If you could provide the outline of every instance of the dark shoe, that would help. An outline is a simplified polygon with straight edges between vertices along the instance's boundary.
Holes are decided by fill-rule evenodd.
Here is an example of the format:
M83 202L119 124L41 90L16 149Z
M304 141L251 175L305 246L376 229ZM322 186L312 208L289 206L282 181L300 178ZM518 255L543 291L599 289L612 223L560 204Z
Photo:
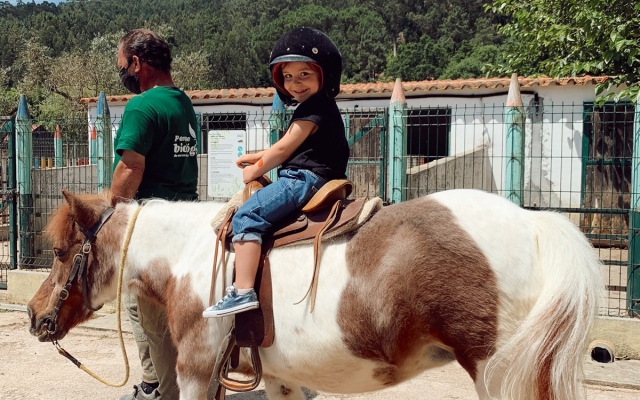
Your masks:
M120 400L161 400L161 396L157 389L153 389L151 393L147 394L141 387L146 384L144 382L139 385L133 385L134 390L132 394L128 394L121 397Z
M236 287L235 286L231 286L226 289L227 295L216 304L204 310L203 315L204 318L220 317L235 314L252 309L258 308L259 304L256 293L253 289L248 293L244 295L240 295Z

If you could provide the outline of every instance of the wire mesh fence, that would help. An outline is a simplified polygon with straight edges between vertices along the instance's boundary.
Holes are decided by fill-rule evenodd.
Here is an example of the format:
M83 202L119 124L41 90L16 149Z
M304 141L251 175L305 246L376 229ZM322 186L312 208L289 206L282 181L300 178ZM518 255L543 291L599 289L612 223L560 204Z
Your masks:
M606 304L601 314L612 316L626 316L638 299L627 297L631 269L638 270L638 264L631 265L629 258L629 212L633 190L631 176L635 108L629 103L607 104L599 108L590 103L580 104L552 104L526 108L524 118L522 170L522 207L534 210L554 210L566 214L591 241L603 263L606 289ZM508 197L507 176L510 172L507 166L513 156L506 143L505 106L495 105L491 107L471 108L449 107L409 110L406 117L407 137L405 195L407 199L447 189L462 188L480 189Z
M603 262L608 301L600 314L612 316L627 316L635 299L628 297L629 278L637 267L629 258L629 216L634 188L631 181L635 110L632 104L620 103L597 107L591 103L580 104L532 104L522 109L522 157L514 157L508 137L510 127L505 122L506 107L502 104L463 105L459 104L409 108L402 117L402 152L403 180L400 188L394 188L388 172L393 155L388 152L392 133L389 111L385 108L342 109L346 135L351 149L347 176L354 184L353 197L381 197L388 203L390 190L399 189L404 200L448 189L473 188L508 196L514 172L508 166L515 162L521 166L517 182L521 182L521 206L533 210L548 209L565 213L590 239ZM92 147L93 127L90 119L32 122L33 160L31 178L31 204L20 208L18 213L28 215L29 229L19 233L21 242L29 242L29 247L20 247L20 260L12 259L6 246L0 249L0 285L6 284L6 269L18 266L23 269L47 270L52 262L52 255L42 234L51 212L62 202L61 189L77 193L96 193L102 189L98 184L96 159L103 156ZM279 116L260 111L251 112L201 114L199 142L200 161L199 194L201 200L213 199L207 191L210 173L207 158L210 131L244 131L247 153L267 148L284 133L290 112ZM8 133L2 139L2 194L6 197L11 191L8 175ZM9 217L6 205L0 216L5 231L0 230L0 241L9 242ZM114 135L121 117L112 115L110 136ZM56 137L61 138L61 147L56 151Z

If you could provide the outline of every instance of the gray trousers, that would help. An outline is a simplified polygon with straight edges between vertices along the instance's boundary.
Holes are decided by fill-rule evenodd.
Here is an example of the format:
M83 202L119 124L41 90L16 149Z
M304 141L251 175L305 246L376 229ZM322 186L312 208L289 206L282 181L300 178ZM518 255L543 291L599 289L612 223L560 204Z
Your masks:
M177 400L179 396L176 371L177 351L171 339L165 314L161 307L143 297L126 296L125 305L129 314L140 357L143 373L142 380L148 383L159 383L158 390L162 396L162 400Z

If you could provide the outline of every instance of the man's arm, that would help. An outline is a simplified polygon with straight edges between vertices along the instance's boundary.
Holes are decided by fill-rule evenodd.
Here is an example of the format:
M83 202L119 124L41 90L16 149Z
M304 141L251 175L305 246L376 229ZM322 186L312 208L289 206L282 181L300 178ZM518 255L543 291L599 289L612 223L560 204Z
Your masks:
M111 188L114 204L121 201L126 201L134 198L142 180L145 167L145 157L138 153L128 150L124 150L121 158L114 171Z

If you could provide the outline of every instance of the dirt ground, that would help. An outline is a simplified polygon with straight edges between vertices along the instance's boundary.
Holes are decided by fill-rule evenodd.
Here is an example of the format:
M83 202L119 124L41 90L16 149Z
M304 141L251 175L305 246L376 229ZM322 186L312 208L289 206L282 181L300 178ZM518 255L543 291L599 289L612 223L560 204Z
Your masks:
M95 380L58 353L52 344L39 342L28 333L28 320L25 312L0 310L0 399L13 400L67 400L89 399L96 400L118 400L120 396L129 392L133 384L139 381L140 367L133 337L127 332L124 337L129 363L131 368L129 381L124 387L116 388L107 386ZM384 391L359 395L343 395L309 394L307 399L324 400L350 399L354 400L395 399L412 400L477 399L471 380L457 364L451 364L443 368L429 371L414 380ZM119 349L119 340L115 331L102 331L80 327L70 333L60 344L87 367L107 380L121 382L125 374L124 360ZM640 390L620 389L598 386L587 386L588 400L635 400L640 398ZM255 392L228 395L227 400L260 400L267 399L260 387Z

